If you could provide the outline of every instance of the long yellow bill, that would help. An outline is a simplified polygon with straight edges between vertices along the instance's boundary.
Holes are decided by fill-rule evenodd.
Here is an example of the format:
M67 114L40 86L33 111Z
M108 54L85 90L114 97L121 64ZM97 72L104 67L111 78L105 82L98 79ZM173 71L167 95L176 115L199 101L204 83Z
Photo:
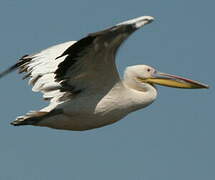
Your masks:
M174 75L158 72L156 72L153 77L145 79L144 78L144 82L166 86L176 88L183 88L192 89L205 88L209 88L209 86L199 82L182 77Z

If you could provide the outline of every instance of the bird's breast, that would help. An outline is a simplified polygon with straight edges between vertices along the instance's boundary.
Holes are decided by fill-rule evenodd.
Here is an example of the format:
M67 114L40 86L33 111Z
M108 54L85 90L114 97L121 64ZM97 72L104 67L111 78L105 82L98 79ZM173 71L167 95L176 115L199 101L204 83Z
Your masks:
M71 104L67 104L64 108L65 113L70 119L71 124L75 124L75 128L83 130L96 128L111 124L118 121L131 112L142 108L152 103L154 99L146 94L140 92L132 91L119 87L117 87L112 89L112 90L105 94L100 94L88 96L84 96L71 102Z

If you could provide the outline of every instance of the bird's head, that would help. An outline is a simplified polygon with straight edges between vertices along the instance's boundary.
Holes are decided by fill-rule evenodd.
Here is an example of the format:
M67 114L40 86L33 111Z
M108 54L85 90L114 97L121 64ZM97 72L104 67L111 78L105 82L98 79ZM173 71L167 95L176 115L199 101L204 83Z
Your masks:
M155 84L176 88L196 89L203 88L209 88L209 86L199 82L182 77L165 73L160 72L155 69L155 68L145 65L134 65L136 66L131 66L126 68L125 75L125 80L127 84L136 89L147 87L149 85L150 85L154 86Z

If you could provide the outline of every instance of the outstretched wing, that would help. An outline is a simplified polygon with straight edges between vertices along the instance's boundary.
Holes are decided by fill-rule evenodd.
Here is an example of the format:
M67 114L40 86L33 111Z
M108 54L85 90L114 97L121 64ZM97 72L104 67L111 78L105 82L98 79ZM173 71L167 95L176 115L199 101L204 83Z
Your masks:
M24 78L30 78L29 83L33 86L32 91L41 91L44 95L44 99L48 99L52 102L63 102L73 96L79 94L84 91L88 91L90 93L97 93L97 92L110 89L113 85L119 81L119 77L115 63L115 56L118 48L127 37L133 32L145 24L147 24L153 20L153 18L148 16L144 16L142 17L136 18L119 24L115 26L105 30L90 34L77 42L73 41L64 43L51 47L36 54L23 56L16 64L7 70L0 74L1 77L13 70L18 68L20 73L24 72L25 74Z

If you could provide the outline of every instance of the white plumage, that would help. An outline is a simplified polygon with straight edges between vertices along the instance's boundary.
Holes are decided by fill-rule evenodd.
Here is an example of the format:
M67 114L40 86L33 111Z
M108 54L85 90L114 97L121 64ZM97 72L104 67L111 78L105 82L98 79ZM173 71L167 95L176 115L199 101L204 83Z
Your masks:
M51 104L54 103L58 103L60 102L59 98L63 96L64 92L60 92L60 88L61 88L60 82L56 81L55 80L55 71L58 69L58 65L66 58L64 57L63 57L56 59L59 56L68 48L76 42L77 41L70 41L57 45L53 46L38 53L33 55L23 57L23 59L31 59L31 61L25 65L26 71L31 73L30 77L29 84L33 86L32 90L35 92L41 92L44 94L43 97L45 99L49 99L51 100Z
M118 121L129 113L146 106L152 103L155 99L157 95L157 91L154 84L166 85L167 86L185 88L207 88L207 86L184 78L157 72L154 68L146 65L139 65L128 67L125 72L124 80L120 79L115 62L115 56L118 49L124 40L137 29L151 22L153 18L149 16L143 16L134 19L117 24L117 25L102 31L90 34L79 41L71 41L53 46L38 53L31 55L24 55L16 64L0 74L0 77L18 68L20 73L25 73L25 78L29 78L29 84L33 86L32 90L36 92L42 92L45 100L50 100L50 104L46 107L38 111L32 112L18 118L11 124L16 125L26 125L45 126L58 129L77 130L84 130L91 129L107 125Z

